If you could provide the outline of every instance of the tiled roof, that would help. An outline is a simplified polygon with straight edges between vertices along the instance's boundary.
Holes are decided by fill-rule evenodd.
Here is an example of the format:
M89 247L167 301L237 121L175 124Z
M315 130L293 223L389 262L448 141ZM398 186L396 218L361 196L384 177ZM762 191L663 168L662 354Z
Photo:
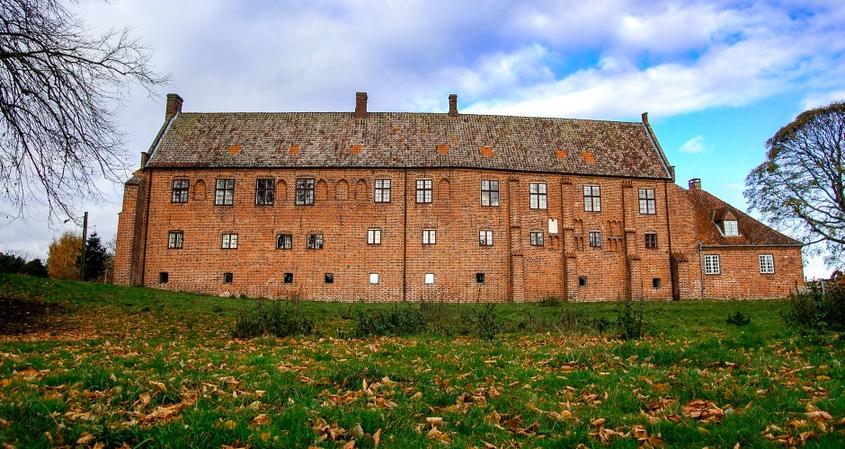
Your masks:
M803 246L801 242L785 235L773 229L709 193L700 189L690 189L685 192L694 208L695 224L699 240L706 246L739 246L743 245L772 246ZM730 211L736 218L740 236L727 237L722 235L714 221L725 217Z
M663 155L646 124L635 122L619 122L575 119L474 115L463 114L455 117L440 113L370 113L364 118L356 118L349 113L178 113L155 144L147 167L336 167L371 168L467 167L542 172L669 179L670 175Z

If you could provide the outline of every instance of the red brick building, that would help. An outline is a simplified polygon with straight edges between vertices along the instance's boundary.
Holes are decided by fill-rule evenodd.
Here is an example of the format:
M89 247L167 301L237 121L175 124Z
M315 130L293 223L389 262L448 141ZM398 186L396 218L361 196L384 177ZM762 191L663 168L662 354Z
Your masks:
M803 282L800 242L786 237L705 192L695 179L687 191L674 184L674 174L644 113L642 122L625 122L458 114L456 96L449 96L449 113L368 113L366 94L358 93L354 113L182 113L182 98L169 94L164 123L133 177L126 183L115 257L115 279L118 284L255 297L296 297L322 300L411 301L536 301L550 296L577 301L611 300L629 297L654 299L782 297Z

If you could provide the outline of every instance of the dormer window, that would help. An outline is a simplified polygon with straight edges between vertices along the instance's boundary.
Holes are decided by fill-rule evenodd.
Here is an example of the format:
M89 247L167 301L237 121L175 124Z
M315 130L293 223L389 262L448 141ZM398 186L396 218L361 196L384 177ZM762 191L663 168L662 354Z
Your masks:
M739 236L737 221L735 220L726 220L722 222L722 231L725 236Z

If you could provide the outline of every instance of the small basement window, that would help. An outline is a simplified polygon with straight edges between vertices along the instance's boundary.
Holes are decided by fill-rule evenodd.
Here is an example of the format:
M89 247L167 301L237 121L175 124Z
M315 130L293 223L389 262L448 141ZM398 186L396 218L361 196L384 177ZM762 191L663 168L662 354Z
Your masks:
M369 276L369 283L373 285L379 284L379 274L377 273L370 273Z
M476 282L480 284L484 284L486 280L486 278L485 273L481 272L477 272L476 275Z
M169 273L167 272L160 272L159 275L159 283L164 284L168 283L169 279Z
M580 287L585 287L587 284L587 277L585 276L579 276L578 281L579 288Z
M229 272L225 272L223 278L224 283L229 284L231 284L233 281L233 273Z
M659 278L653 278L652 281L652 287L656 289L662 288L661 287L661 279Z
M334 280L334 276L333 273L325 273L324 278L325 283L328 284L333 284Z
M285 273L284 274L283 280L285 284L289 284L293 283L293 273L289 272Z

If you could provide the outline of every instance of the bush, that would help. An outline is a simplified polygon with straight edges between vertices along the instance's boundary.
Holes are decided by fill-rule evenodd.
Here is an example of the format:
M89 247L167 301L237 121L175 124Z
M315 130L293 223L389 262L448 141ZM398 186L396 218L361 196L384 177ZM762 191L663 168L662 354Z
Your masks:
M237 319L231 333L233 338L247 339L267 334L282 337L294 335L307 335L312 333L314 320L300 305L297 301L291 302L274 302L268 306L265 301L258 301L253 309L242 312Z
M36 258L24 264L21 270L21 273L32 276L41 277L47 277L48 275L46 267L43 264L40 259Z
M798 329L802 335L815 338L821 337L825 332L834 331L840 332L845 331L845 287L830 283L824 289L815 285L808 293L797 293L791 296L788 309L783 315L785 321L793 327Z
M731 324L737 326L744 326L750 323L751 318L745 315L742 312L738 311L733 314L729 314L726 320L726 324Z
M502 323L495 311L495 304L487 304L482 310L470 314L468 322L471 323L473 334L485 340L493 340L503 327Z
M20 273L25 265L25 260L21 257L17 255L12 254L0 253L0 273Z
M620 302L617 308L617 316L616 325L618 333L618 337L624 340L638 339L644 336L646 332L646 324L644 318L643 300L639 300L639 306L635 308L633 299L627 299Z
M368 311L357 314L355 321L355 327L353 333L356 337L379 336L389 335L392 336L398 336L416 334L426 329L426 319L421 310L416 308L394 306L390 311Z

